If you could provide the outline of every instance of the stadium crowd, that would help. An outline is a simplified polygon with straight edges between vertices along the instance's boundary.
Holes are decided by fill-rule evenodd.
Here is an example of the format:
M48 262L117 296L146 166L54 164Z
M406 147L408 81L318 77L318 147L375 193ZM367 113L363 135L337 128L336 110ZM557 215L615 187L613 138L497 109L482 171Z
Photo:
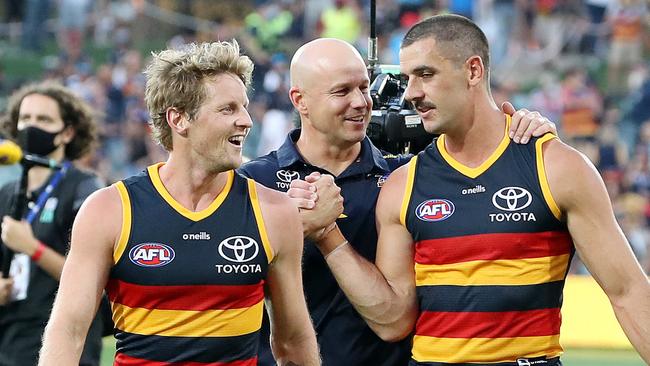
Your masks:
M27 76L13 72L10 63L3 61L0 70L0 106L4 108L7 96L24 82L48 79L58 80L94 107L100 116L101 141L96 151L84 158L83 163L111 183L142 170L151 163L165 160L166 152L149 139L148 115L143 101L144 85L143 67L150 51L168 46L181 47L188 42L237 39L255 63L250 110L254 125L245 143L245 155L250 158L263 155L279 146L296 122L288 96L289 85L288 60L298 46L315 37L332 37L350 41L365 55L368 47L369 0L242 0L238 1L180 0L62 0L55 2L44 0L20 1L4 0L4 22L0 26L0 42L20 58L38 58L41 65ZM497 102L509 100L516 106L538 111L556 122L562 139L580 150L592 160L604 178L620 224L646 272L650 273L650 44L648 1L643 0L436 0L377 0L379 63L398 64L399 43L407 29L425 16L446 12L464 15L476 21L488 36L492 48L492 89ZM1 168L0 181L6 181L17 169ZM578 259L571 268L574 273L585 273Z

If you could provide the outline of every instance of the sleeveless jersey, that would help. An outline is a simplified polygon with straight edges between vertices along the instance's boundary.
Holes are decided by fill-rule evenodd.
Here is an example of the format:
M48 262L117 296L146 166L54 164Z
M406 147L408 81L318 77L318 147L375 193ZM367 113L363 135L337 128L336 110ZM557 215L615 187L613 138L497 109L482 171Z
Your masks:
M417 321L412 350L413 365L440 365L524 362L531 358L552 359L563 353L559 341L561 317L562 290L574 247L566 226L560 219L561 213L550 193L543 164L542 144L555 136L548 134L525 145L510 143L507 133L495 151L480 167L469 168L456 161L445 151L443 134L409 163L407 183L400 218L414 239L416 287L420 313Z
M272 253L261 214L254 182L229 171L225 188L206 209L198 212L189 211L172 198L163 185L158 174L161 163L149 167L145 172L115 184L121 196L123 211L122 231L114 255L114 262L106 289L110 300L117 339L115 365L188 365L251 366L257 364L257 346L263 311L264 283Z

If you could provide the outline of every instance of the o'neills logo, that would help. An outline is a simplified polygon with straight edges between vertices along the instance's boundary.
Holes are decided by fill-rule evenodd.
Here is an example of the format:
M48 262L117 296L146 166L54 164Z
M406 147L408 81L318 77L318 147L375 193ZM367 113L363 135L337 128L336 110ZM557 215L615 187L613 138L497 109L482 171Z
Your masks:
M185 240L210 240L211 238L210 234L204 231L202 231L198 233L185 233L182 235L182 239Z

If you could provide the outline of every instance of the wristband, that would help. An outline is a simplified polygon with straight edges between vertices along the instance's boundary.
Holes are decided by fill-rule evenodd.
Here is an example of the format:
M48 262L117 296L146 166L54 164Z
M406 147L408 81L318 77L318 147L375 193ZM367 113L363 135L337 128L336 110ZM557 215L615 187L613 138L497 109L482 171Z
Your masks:
M32 261L37 262L38 262L46 248L46 245L43 243L39 241L39 244L34 252L31 257L30 257Z
M335 248L324 256L324 259L327 260L328 258L329 257L337 251L344 247L344 246L349 245L349 243L346 239L345 241L336 246Z

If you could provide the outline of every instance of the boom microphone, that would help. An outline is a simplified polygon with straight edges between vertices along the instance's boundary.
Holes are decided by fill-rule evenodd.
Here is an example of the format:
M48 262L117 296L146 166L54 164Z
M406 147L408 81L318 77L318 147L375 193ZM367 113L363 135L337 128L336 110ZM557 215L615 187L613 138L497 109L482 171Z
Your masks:
M34 165L46 167L53 169L60 169L61 167L57 161L49 158L31 154L24 154L20 147L15 143L7 139L0 139L0 165L11 165L19 163L26 165Z

